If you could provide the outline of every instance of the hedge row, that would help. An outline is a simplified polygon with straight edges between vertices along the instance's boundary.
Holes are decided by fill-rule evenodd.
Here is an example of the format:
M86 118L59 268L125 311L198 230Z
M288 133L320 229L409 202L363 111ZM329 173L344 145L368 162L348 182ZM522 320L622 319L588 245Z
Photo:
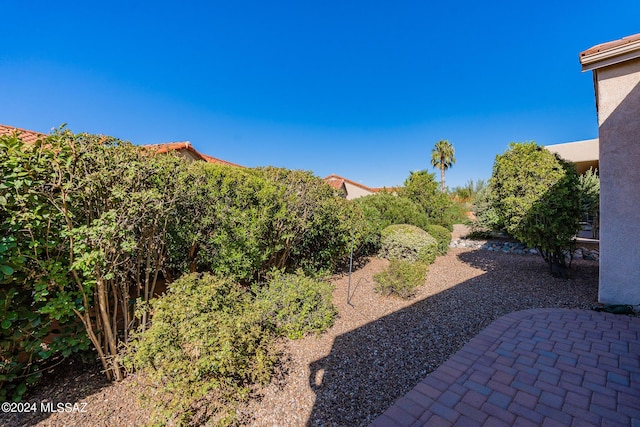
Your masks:
M101 135L75 134L63 128L33 144L24 144L18 135L0 137L0 174L4 177L0 190L0 312L0 346L4 357L0 363L0 399L19 399L49 361L94 346L108 379L121 379L126 373L119 362L118 349L136 328L149 327L151 301L161 285L188 272L210 272L239 284L262 284L270 270L315 272L332 270L363 237L359 211L311 173L281 169L244 169L193 162L171 155L156 155L152 151ZM61 333L52 341L48 340L54 327ZM86 333L77 333L79 324Z

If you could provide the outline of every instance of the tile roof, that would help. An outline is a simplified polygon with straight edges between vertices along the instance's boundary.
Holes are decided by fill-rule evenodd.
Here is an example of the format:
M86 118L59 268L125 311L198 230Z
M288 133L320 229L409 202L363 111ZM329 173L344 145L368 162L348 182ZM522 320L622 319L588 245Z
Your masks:
M372 192L376 192L376 189L371 188L364 185L348 179L337 175L336 174L332 174L328 176L323 179L332 186L336 184L331 184L332 181L337 181L342 180L342 184L345 183L345 182L363 189ZM339 187L333 187L336 188L341 188Z
M244 167L244 166L213 157L199 152L195 149L189 141L182 141L180 142L174 142L143 145L143 147L155 150L157 154L161 154L173 151L187 150L197 159L216 164L220 164L239 167ZM39 139L46 136L46 134L5 125L0 124L0 136L17 134L23 142L29 144L33 143Z
M39 139L47 135L37 132L23 129L5 125L0 124L0 136L7 135L12 135L17 132L19 138L25 143L29 144L34 143Z
M327 180L325 177L325 180L332 188L337 189L341 189L344 185L344 179L331 179Z
M634 35L628 36L621 39L597 45L581 53L579 58L582 65L582 71L589 71L618 64L623 62L640 58L640 33Z
M154 150L157 154L162 154L174 151L179 151L184 150L188 151L196 158L201 160L206 161L202 154L197 151L191 144L188 140L183 142L171 142L167 143L153 144L143 145L143 147Z
M621 39L599 44L587 50L583 51L580 55L581 58L587 56L597 53L603 52L608 50L626 45L636 41L640 41L640 33L634 35L628 36Z
M201 154L205 159L207 162L215 164L219 164L238 167L244 168L244 166L224 160L210 156L205 154Z
M158 154L162 154L172 151L188 150L196 159L202 160L209 163L226 165L238 167L244 167L244 166L213 157L199 152L193 146L189 141L185 141L181 142L175 142L155 144L145 145L143 146L155 150Z

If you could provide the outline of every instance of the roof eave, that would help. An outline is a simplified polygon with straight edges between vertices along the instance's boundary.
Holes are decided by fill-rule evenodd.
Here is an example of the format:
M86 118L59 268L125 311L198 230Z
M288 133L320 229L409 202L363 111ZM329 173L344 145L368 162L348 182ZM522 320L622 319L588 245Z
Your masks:
M632 42L601 51L587 54L584 51L580 56L580 61L582 65L582 71L588 71L616 64L630 60L640 58L640 39Z

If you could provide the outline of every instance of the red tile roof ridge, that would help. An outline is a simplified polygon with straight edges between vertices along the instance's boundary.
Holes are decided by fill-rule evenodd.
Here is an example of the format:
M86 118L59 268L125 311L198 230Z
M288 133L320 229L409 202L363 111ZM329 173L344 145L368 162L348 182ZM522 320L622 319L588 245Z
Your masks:
M11 135L17 132L19 137L23 140L24 143L32 143L36 141L42 137L46 136L46 134L25 129L19 128L12 126L4 125L0 124L0 135Z
M211 156L205 154L201 154L205 159L207 162L216 164L220 164L244 168L244 166L231 162L224 160Z
M176 142L169 142L157 144L150 144L142 146L152 149L155 149L158 154L166 153L170 151L187 150L194 154L195 156L208 163L219 164L244 168L244 166L201 153L193 147L190 141L180 141Z
M335 189L341 189L344 184L344 179L332 179L334 178L327 180L325 179L328 185Z
M143 147L155 150L159 154L163 154L172 151L186 150L190 151L193 155L203 161L207 161L204 157L202 153L198 152L192 145L189 141L182 141L178 142L170 142L155 144L151 144L143 145Z
M364 185L348 179L335 174L332 174L328 176L323 179L328 182L332 180L343 180L343 181L351 184L371 192L375 192L375 190L374 189Z
M588 49L580 53L580 58L587 56L612 49L632 43L640 40L640 33L632 35L616 40L599 44Z

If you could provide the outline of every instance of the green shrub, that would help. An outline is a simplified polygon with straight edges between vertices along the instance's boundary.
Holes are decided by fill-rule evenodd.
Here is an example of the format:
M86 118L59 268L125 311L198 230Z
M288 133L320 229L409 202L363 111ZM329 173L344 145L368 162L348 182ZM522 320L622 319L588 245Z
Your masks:
M130 368L135 368L159 390L159 397L152 399L158 410L154 415L155 421L161 423L186 424L229 423L233 420L234 404L248 395L251 385L259 383L266 383L270 378L276 358L272 345L273 333L270 326L260 311L255 309L249 293L233 282L206 274L190 274L182 277L170 285L168 293L152 302L154 315L151 327L136 337L129 347L125 365Z
M437 243L436 239L420 228L410 225L404 224L387 226L381 233L381 243L380 256L391 260L395 259L413 261L419 261L431 264L435 259L437 252Z
M455 222L459 222L464 214L452 201L447 194L439 190L434 174L424 171L411 172L410 176L405 181L399 195L410 199L421 208L421 212L427 215L427 222L431 224L438 224L452 231L452 227Z
M504 230L504 227L498 214L492 203L492 190L491 186L487 186L477 193L474 201L473 208L476 215L476 220L472 222L471 227L473 232L480 236L491 236L491 232L498 232Z
M423 262L415 262L403 260L391 260L388 269L374 276L375 286L375 291L383 295L388 296L393 294L405 299L409 298L414 295L415 288L423 284L425 280L425 276L429 266Z
M436 239L437 243L437 247L438 255L445 255L448 251L451 240L451 232L447 229L441 226L433 224L435 225L429 225L426 230L430 235Z
M360 235L350 203L336 196L335 191L323 181L308 172L275 168L257 169L246 169L195 162L178 179L184 195L177 210L180 214L172 225L169 253L174 273L193 271L208 272L238 280L244 284L259 281L273 268L292 271L302 267L306 272L321 271L333 271L338 263L347 257L355 235Z
M278 271L269 274L268 284L258 291L256 298L257 309L268 319L274 322L277 334L286 336L291 339L298 339L309 333L321 333L327 329L333 324L337 311L332 302L332 294L333 286L329 283L304 276L300 271L295 274L284 274Z
M426 230L429 223L429 219L420 206L411 200L405 197L397 196L387 193L380 193L359 198L353 201L355 205L361 208L363 213L366 224L366 232L364 236L361 253L365 255L376 253L380 247L380 234L382 230L390 225L399 224L411 224Z
M505 153L496 157L491 180L492 196L492 204L509 234L529 246L537 248L544 260L549 263L551 274L565 276L566 263L564 253L573 249L575 235L579 232L580 202L579 179L574 165L534 143L512 143Z

